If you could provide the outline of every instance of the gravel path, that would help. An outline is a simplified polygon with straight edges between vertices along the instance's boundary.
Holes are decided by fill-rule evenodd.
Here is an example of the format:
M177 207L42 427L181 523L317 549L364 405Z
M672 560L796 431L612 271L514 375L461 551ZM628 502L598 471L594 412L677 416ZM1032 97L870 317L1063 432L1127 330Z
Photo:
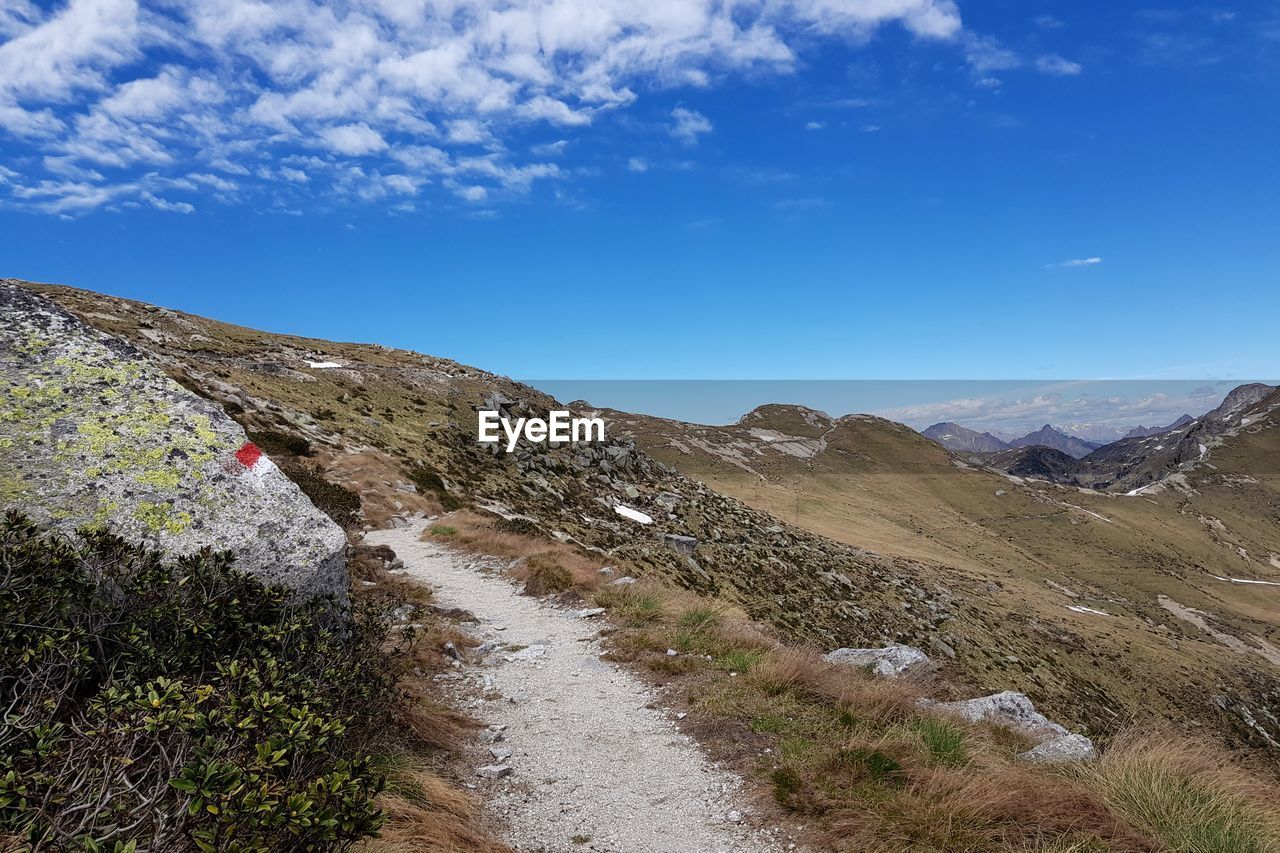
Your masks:
M440 606L463 608L475 615L479 625L468 629L494 648L481 667L462 667L455 680L459 688L479 687L485 698L477 698L474 688L457 691L471 697L472 712L491 726L486 738L501 737L482 758L490 773L507 774L500 779L476 777L489 809L507 829L507 842L520 851L607 851L615 853L775 853L795 847L777 839L769 831L751 828L738 777L709 763L693 740L679 731L666 711L655 709L659 700L655 692L630 673L600 658L599 621L519 594L513 584L495 572L507 562L454 551L438 543L419 541L423 522L408 527L367 533L368 545L388 544L405 564L407 574L433 588Z

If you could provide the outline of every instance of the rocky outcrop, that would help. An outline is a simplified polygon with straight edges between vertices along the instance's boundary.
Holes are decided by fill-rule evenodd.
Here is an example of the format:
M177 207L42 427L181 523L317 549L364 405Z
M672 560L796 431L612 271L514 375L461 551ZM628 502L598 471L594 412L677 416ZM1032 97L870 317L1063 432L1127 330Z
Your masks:
M235 552L238 566L269 583L283 584L304 593L346 595L345 534L248 440L243 430L215 404L184 389L125 342L91 328L60 307L12 282L0 282L0 507L19 509L36 520L69 532L82 527L111 530L125 538L181 556L206 547Z
M833 663L858 667L869 667L874 674L885 677L898 677L910 670L919 670L929 663L929 657L921 650L908 645L892 645L882 648L839 648L825 655L824 660Z
M972 722L987 722L1013 729L1035 740L1037 745L1019 755L1020 759L1040 763L1049 763L1092 760L1097 758L1097 752L1091 740L1085 736L1073 733L1039 713L1025 694L1009 691L988 696L954 702L942 703L921 699L920 706L945 714L956 716Z

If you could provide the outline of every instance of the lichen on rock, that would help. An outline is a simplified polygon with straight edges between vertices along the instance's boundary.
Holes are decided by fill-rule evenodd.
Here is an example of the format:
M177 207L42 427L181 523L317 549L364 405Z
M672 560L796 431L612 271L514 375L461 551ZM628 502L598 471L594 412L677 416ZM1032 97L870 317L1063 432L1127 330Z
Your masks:
M280 583L304 593L346 595L345 536L265 455L247 453L247 435L219 406L184 389L127 343L88 326L62 308L13 282L0 281L0 508L17 508L37 520L68 531L83 527L109 530L130 540L178 554L188 554L207 546L236 553L238 565L269 583Z

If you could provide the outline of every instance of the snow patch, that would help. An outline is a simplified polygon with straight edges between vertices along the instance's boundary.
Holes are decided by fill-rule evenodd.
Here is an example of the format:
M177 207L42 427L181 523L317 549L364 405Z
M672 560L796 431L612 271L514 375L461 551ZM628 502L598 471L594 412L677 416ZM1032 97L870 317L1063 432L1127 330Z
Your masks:
M1258 580L1232 578L1210 575L1216 580L1238 584L1267 585L1276 586L1280 586L1280 582L1274 582Z
M614 511L621 516L645 525L652 524L654 520L650 516L642 512L627 506L620 504L614 507Z
M314 362L309 360L305 362L308 367L314 369L322 369L341 368L345 366L335 362L328 361Z
M1103 611L1084 606L1076 605L1065 605L1066 609L1076 612L1104 616L1109 616L1112 615Z

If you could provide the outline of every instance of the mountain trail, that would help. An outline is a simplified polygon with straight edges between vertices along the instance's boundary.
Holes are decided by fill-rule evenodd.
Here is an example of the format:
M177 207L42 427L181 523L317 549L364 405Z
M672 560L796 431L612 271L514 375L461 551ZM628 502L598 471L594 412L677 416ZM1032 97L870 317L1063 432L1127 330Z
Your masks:
M771 831L752 827L741 778L712 764L660 707L658 694L632 674L601 658L600 620L521 594L515 586L496 572L511 561L458 552L437 542L420 540L425 521L404 528L369 532L366 543L390 546L405 565L406 575L433 588L437 605L470 611L478 624L467 629L491 649L482 666L455 669L456 692L467 710L489 724L488 738L500 737L480 762L489 778L477 778L489 812L505 829L507 842L517 851L629 853L774 853L797 848Z

